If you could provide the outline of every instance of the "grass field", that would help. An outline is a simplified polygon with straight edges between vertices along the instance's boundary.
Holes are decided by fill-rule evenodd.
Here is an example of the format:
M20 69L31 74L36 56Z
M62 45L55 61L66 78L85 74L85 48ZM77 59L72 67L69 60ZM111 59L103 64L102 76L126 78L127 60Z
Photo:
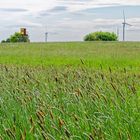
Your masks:
M0 51L0 140L10 140L14 139L27 140L89 140L139 140L140 136L140 65L140 43L136 42L128 42L124 43L116 42L86 42L72 42L70 43L54 43L10 44L1 44Z
M140 64L140 43L136 42L119 43L115 42L111 43L107 42L94 42L96 43L86 42L76 42L78 43L74 42L69 43L49 43L47 44L43 43L21 44L1 44L0 47L0 63L3 64L8 64L29 65L36 66L40 65L47 66L53 65L58 66L64 65L71 64L74 66L81 64L81 60L83 60L85 64L89 67L99 67L101 64L104 68L109 66L114 67L130 67L132 66L136 68L139 68Z

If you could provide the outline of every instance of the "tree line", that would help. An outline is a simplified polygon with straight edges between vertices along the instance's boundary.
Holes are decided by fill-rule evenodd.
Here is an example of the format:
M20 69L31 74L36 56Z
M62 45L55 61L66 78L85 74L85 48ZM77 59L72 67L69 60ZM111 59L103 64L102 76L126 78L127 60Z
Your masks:
M99 32L95 32L87 34L84 38L84 41L118 41L118 36L114 33L107 32L97 31ZM17 32L15 33L5 40L2 40L1 44L2 43L9 43L24 42L30 42L29 36L28 35L24 35L20 33Z
M2 40L1 43L11 43L24 42L30 42L29 36L28 35L24 35L20 33L17 32L15 33L5 40Z

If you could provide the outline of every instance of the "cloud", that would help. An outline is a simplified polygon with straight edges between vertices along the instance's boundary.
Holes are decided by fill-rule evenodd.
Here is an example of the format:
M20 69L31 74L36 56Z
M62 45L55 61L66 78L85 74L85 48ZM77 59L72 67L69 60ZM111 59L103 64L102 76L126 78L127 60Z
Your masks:
M95 0L38 0L34 0L36 1L30 0L5 0L0 2L0 17L2 20L0 23L1 32L2 32L1 38L3 38L3 34L5 34L9 32L13 32L17 30L21 27L27 27L34 41L40 41L44 40L44 34L45 30L43 26L47 26L50 33L49 39L52 40L68 40L66 39L73 40L81 40L81 36L86 33L93 31L100 30L115 31L118 25L122 30L122 9L125 8L126 12L127 22L133 25L132 27L127 27L127 30L130 31L139 29L140 25L140 0ZM6 29L2 27L8 28Z
M77 32L81 31L86 32L90 32L100 30L104 30L108 31L112 30L113 31L117 29L115 28L119 28L122 29L122 19L118 19L112 18L108 19L104 18L96 18L98 19L84 20L85 19L81 20L76 20L66 19L62 21L57 22L57 26L55 25L50 25L49 27L58 32L70 31L71 32ZM128 18L127 21L128 23L134 25L132 26L127 26L128 31L131 30L135 30L140 28L140 18Z
M0 12L27 12L29 10L25 9L15 8L0 8Z
M58 10L58 11L65 10L66 10L65 8L66 6L68 10L73 11L83 10L89 8L105 7L109 6L122 5L140 5L140 0L107 0L102 1L102 0L69 0L34 0L36 1L30 0L12 0L12 3L11 0L6 0L1 2L0 3L0 8L5 8L9 9L10 8L12 7L13 9L18 7L20 9L26 9L32 12L36 12L44 10L49 10L51 9L55 11ZM8 8L6 7L10 7Z
M51 12L63 12L67 11L67 7L65 6L57 6L53 8L47 11Z
M96 0L76 0L78 1L72 0L66 0L68 1L61 0L60 3L66 5L64 6L69 6L69 10L72 11L77 11L86 9L91 8L97 8L114 6L118 6L121 5L119 6L123 5L121 6L129 5L133 6L136 5L140 5L140 1L138 0L113 0L113 2L110 0L103 0L105 1L99 0L94 1Z
M4 26L6 28L19 28L24 27L29 28L42 27L42 24L38 23L31 22L27 21L17 21L17 23L13 24L14 23Z
M66 13L68 10L69 9L65 6L56 6L48 10L44 10L39 12L38 17L38 18L52 15L53 14L60 14L64 12Z

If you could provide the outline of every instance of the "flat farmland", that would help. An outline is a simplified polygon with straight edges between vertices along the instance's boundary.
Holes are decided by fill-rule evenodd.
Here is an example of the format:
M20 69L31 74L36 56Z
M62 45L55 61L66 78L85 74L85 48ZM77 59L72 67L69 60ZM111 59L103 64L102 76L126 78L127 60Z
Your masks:
M115 67L131 67L139 68L140 64L140 43L138 42L127 42L123 43L119 42L67 42L65 43L50 43L44 44L46 43L16 44L1 44L0 47L0 63L3 64L11 64L21 65L42 66L48 66L52 65L57 66L68 65L79 66L81 63L81 59L87 67L94 67L98 68L101 64L103 68L108 68L108 66Z
M38 43L16 44L1 44L0 47L0 140L10 140L14 139L29 140L38 140L42 139L47 140L139 140L140 136L140 71L140 42L85 42L67 42L65 43Z

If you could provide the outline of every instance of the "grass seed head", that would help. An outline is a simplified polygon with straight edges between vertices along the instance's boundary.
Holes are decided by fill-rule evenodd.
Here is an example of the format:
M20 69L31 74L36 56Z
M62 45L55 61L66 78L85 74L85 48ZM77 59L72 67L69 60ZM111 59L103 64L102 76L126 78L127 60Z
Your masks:
M59 126L61 129L64 124L64 121L63 120L59 118Z

